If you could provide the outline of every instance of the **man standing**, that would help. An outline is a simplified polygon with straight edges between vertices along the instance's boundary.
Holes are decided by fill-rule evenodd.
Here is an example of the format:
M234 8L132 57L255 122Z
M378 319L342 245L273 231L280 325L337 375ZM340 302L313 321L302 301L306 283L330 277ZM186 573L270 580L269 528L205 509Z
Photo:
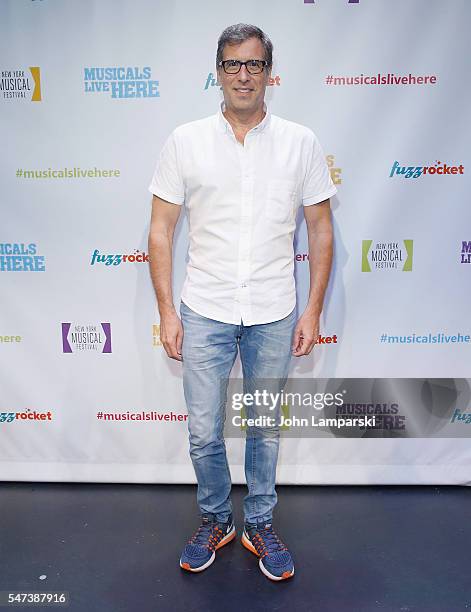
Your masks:
M216 115L177 127L168 138L161 153L149 190L154 194L149 239L150 269L159 307L161 341L169 357L182 362L183 385L189 416L190 455L198 482L197 498L202 522L184 548L180 561L181 568L194 572L205 570L214 560L216 550L235 538L230 496L231 480L223 434L226 404L220 391L227 389L227 381L239 349L246 392L252 390L257 379L276 379L281 387L287 379L290 357L310 354L319 334L319 321L332 261L332 228L329 198L336 193L319 141L310 129L271 114L263 100L272 69L272 43L262 30L252 25L238 24L226 28L219 38L216 59L218 79L225 99ZM277 501L275 482L279 443L279 430L265 436L253 428L246 429L245 473L249 493L244 499L244 530L241 543L258 557L261 571L271 580L283 580L294 575L294 564L290 553L272 527L272 513ZM293 243L297 209L302 202L307 226L310 263L310 290L307 306L297 322ZM182 204L186 206L189 226L189 257L178 317L174 306L171 281L173 235Z

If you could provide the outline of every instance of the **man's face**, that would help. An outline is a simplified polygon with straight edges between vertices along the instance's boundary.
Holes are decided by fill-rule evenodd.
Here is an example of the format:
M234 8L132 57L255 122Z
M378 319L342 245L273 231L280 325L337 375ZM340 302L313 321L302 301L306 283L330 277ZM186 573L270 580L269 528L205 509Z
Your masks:
M256 74L250 74L247 70L246 66L241 66L240 71L236 74L227 74L222 67L218 68L218 80L222 87L223 91L226 108L233 111L255 112L263 106L265 91L267 85L271 74L271 70L264 69L262 73ZM245 41L239 45L224 45L222 60L236 60L245 61L253 59L265 60L264 48L261 42L258 38L254 37Z

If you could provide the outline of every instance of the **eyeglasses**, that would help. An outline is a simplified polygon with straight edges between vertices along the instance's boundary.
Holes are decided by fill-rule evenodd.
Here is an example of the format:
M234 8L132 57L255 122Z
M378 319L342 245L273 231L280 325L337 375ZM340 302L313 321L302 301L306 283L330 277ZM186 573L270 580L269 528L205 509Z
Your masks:
M228 60L220 61L218 64L219 67L223 67L224 71L228 74L237 74L240 70L242 65L245 65L247 70L251 74L258 74L262 72L264 68L268 65L268 61L266 60L251 59L244 62L237 60Z

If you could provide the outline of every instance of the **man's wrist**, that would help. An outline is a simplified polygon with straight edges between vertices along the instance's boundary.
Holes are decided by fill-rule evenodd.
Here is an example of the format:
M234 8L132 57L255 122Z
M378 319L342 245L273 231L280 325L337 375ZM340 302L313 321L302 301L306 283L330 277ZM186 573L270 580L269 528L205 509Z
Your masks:
M167 303L163 304L158 304L158 308L160 315L161 318L165 316L176 314L176 310L174 304L172 303Z
M310 304L308 303L306 307L304 312L310 316L312 316L318 318L320 317L322 310L322 305L316 304Z

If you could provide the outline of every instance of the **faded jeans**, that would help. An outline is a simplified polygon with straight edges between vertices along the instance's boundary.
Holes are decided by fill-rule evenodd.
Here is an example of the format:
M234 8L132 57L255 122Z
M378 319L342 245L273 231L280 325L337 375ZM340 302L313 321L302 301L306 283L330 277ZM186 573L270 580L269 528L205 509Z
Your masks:
M198 483L197 500L201 513L215 515L217 520L225 522L232 512L232 504L230 499L231 481L223 433L226 414L226 398L227 382L239 348L244 382L244 393L252 392L251 379L276 379L280 390L286 382L291 355L291 343L296 320L296 308L284 319L274 322L247 326L223 323L197 314L184 303L180 301L180 314L184 332L182 350L183 388L188 411L190 454ZM245 450L245 471L248 493L244 499L244 517L246 524L272 520L272 513L277 501L275 483L279 444L279 430L275 427L276 435L265 436L251 435L247 428Z

